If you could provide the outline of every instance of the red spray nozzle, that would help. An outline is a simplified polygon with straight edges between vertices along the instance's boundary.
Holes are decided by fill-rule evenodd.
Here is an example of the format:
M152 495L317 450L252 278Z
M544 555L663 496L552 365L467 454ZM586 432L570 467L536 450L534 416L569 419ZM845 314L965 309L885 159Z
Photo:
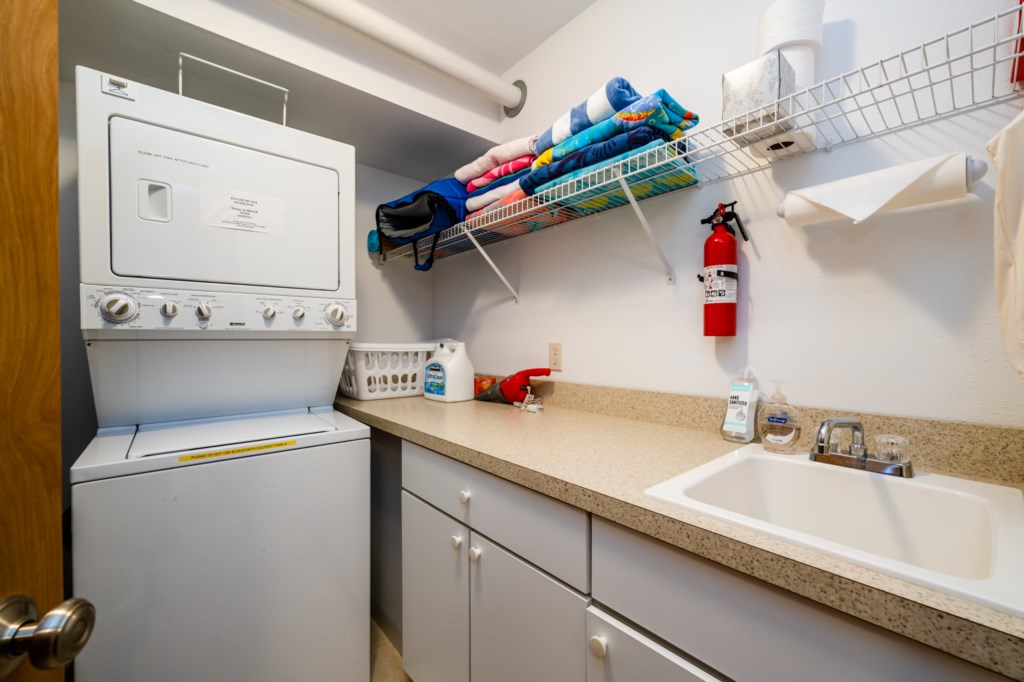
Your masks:
M506 377L500 382L500 390L505 400L510 404L523 401L527 395L530 384L530 378L537 376L549 376L552 371L548 368L535 368L520 371Z

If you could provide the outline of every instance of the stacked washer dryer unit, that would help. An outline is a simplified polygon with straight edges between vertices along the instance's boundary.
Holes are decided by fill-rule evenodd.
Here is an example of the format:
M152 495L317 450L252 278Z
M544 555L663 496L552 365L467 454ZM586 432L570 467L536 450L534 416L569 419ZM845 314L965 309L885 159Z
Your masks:
M77 80L82 327L101 429L71 470L74 590L97 605L94 637L76 662L77 682L369 680L369 430L331 408L356 320L353 218L354 151L350 147L79 66Z

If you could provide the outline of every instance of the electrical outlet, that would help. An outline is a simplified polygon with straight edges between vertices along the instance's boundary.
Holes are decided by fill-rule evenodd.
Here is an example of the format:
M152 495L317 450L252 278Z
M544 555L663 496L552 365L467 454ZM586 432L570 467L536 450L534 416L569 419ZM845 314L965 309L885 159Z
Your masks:
M548 367L553 371L563 371L563 350L561 342L549 342L549 356Z

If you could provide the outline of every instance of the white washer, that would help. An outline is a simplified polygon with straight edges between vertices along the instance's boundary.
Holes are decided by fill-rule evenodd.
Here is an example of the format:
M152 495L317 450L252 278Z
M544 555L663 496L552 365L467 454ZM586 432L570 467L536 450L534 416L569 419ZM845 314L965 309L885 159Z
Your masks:
M102 429L71 470L75 593L87 595L97 608L97 625L91 640L75 663L76 681L135 682L329 680L369 680L369 428L329 409L320 411L295 411L180 423Z
M98 612L94 634L75 664L76 682L369 680L369 429L331 409L356 319L354 271L354 151L351 147L78 66L77 84L82 325L100 428L98 435L71 469L73 592L93 601Z

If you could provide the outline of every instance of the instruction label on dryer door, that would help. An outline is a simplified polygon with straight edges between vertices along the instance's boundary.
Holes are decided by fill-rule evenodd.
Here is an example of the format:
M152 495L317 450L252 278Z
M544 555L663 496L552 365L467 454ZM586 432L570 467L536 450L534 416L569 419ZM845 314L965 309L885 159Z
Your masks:
M178 461L183 462L195 461L213 458L252 453L292 446L296 444L296 440L290 440L251 446L223 450L199 454L179 456Z
M202 184L200 188L200 210L202 223L209 226L253 232L282 233L285 229L285 203L282 198L212 185Z

